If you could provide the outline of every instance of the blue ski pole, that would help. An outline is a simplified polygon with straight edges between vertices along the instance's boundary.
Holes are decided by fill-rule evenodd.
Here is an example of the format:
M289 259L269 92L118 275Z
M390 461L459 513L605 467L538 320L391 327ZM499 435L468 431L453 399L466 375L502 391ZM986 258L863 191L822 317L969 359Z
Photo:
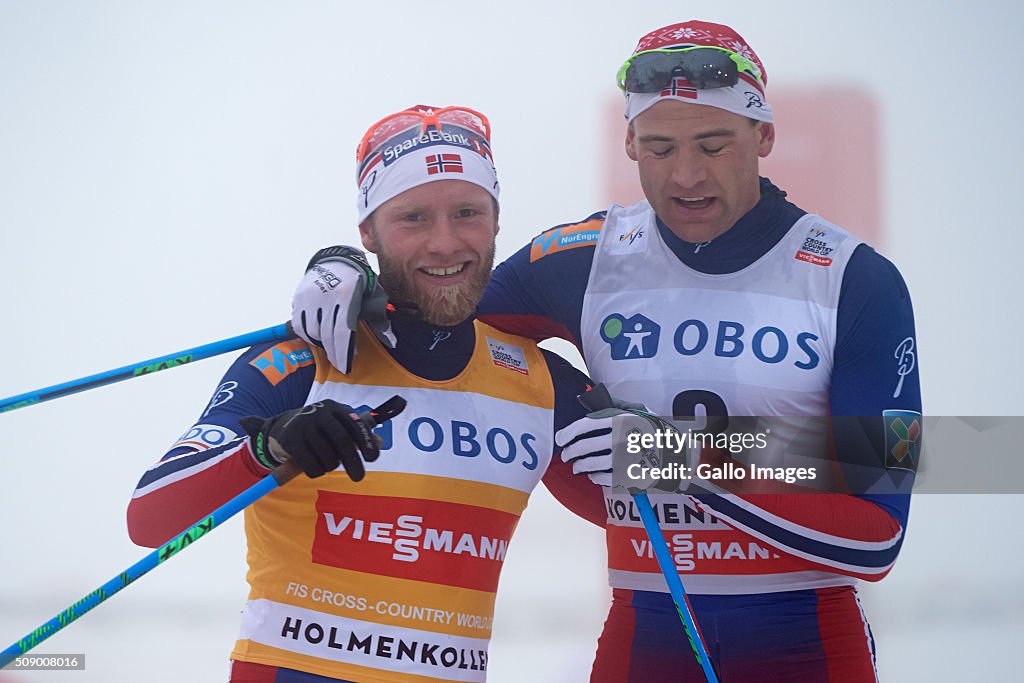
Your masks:
M168 560L210 532L215 528L271 491L283 485L299 474L301 470L290 461L281 465L261 480L152 552L11 645L0 653L0 670L8 665L18 656L24 654L162 563ZM373 410L359 415L371 428L386 421L399 414L407 404L400 396L395 396Z
M675 566L646 492L631 493L662 572L666 580L691 647L697 660L703 671L708 683L718 683L718 679L710 660L706 646L698 626L681 580Z
M682 622L688 641L708 683L718 683L718 678L710 659L707 648L695 619L691 606L646 492L630 490L652 548ZM591 412L609 408L618 408L608 391L607 387L602 384L597 384L579 397L580 402ZM657 418L640 410L634 410L627 408L620 409L651 420L657 420Z
M207 534L226 520L274 489L284 484L300 472L293 464L286 463L254 485L217 509L169 541L62 611L53 618L24 636L0 653L0 669L8 665L14 658L27 652L165 561Z
M189 363L265 342L283 340L294 337L290 323L285 323L140 362L22 394L0 399L0 413L11 411L50 400Z

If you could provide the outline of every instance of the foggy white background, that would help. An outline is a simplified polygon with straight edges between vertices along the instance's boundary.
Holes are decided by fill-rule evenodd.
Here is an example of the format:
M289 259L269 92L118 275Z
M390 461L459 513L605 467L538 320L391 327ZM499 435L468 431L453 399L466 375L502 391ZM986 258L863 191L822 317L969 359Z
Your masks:
M470 105L490 115L502 193L501 259L546 226L578 219L603 208L601 114L617 68L641 35L658 26L694 18L731 24L745 36L765 63L773 85L856 85L873 92L882 110L885 253L902 269L915 302L925 408L930 414L1024 415L1024 374L1016 349L1022 336L1020 182L1022 89L1014 78L1023 11L1012 2L724 2L696 6L666 2L234 2L0 2L0 396L10 395L286 321L294 287L310 254L323 245L356 241L353 149L369 122L413 103ZM196 419L232 357L226 356L0 416L0 649L8 645L146 554L127 538L123 513L140 474ZM994 679L1013 670L1024 633L1020 496L917 496L902 557L887 580L861 589L877 641L882 681ZM223 681L245 591L242 525L236 520L39 646L39 653L86 652L86 672L0 674L1 681ZM585 681L608 599L602 535L537 491L511 547L498 600L489 681Z

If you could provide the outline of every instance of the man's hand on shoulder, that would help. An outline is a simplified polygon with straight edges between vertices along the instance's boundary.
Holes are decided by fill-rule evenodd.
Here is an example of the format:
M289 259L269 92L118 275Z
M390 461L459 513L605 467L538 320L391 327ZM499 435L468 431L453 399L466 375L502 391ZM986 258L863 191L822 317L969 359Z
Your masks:
M320 250L312 258L292 300L292 325L296 334L309 343L324 349L330 364L346 375L351 369L358 320L365 320L383 343L393 348L396 344L386 313L387 296L361 250L347 246L335 246Z

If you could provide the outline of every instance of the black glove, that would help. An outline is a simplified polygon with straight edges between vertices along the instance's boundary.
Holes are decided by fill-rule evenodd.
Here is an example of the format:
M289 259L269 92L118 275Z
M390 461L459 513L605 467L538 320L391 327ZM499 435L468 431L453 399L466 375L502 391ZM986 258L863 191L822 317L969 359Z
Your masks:
M250 435L253 452L258 461L270 470L287 461L293 461L309 478L316 478L334 470L341 464L353 481L361 481L365 475L364 461L373 462L380 456L379 445L371 430L374 423L372 418L360 416L350 406L328 399L300 408L287 411L266 419L255 417L243 417L240 421L242 428Z

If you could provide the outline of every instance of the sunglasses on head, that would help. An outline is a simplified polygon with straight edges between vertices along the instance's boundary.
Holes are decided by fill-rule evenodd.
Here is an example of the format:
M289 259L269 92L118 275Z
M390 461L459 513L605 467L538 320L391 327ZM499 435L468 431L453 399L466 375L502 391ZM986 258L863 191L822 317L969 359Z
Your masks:
M405 110L383 118L368 129L357 148L356 161L361 163L376 150L380 144L401 132L417 126L423 134L431 127L440 132L445 124L454 125L471 130L481 136L489 143L491 132L489 120L481 113L465 107L451 106L438 109L425 108Z
M753 61L728 49L709 46L696 46L687 48L647 50L633 55L624 62L617 75L618 88L631 93L651 93L658 92L668 87L674 78L682 76L696 89L711 89L735 86L738 81L740 72L747 72L761 83L761 71Z

